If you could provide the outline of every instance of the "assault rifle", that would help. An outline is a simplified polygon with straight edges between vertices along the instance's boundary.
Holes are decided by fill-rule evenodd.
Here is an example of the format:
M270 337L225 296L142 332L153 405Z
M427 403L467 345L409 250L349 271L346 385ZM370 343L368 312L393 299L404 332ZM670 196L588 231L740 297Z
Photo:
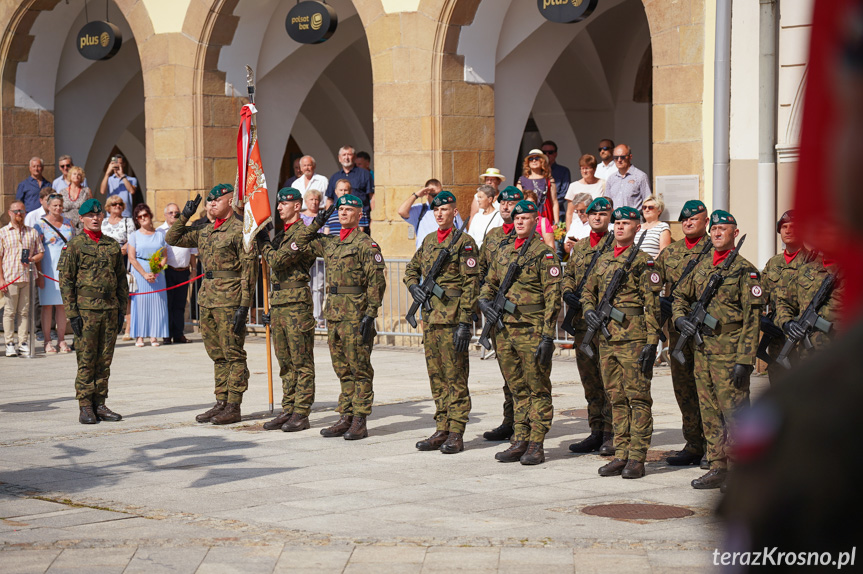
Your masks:
M451 253L452 248L456 245L467 226L470 218L467 218L463 223L462 228L455 228L448 246L441 249L436 259L421 283L420 287L426 296L424 306L427 311L431 311L431 297L436 296L441 300L444 296L444 291L436 282L437 275L439 275ZM419 308L419 303L413 301L405 317L407 321L412 327L416 328L417 326L415 315Z
M724 279L724 274L734 262L746 238L745 234L740 240L734 250L728 255L720 269L711 275L704 290L693 306L687 319L695 325L696 330L693 336L699 346L703 345L702 330L705 326L713 330L718 324L718 320L707 312L707 308L716 294ZM691 337L682 334L671 356L681 364L685 364L686 360L682 351Z
M604 294L596 310L602 322L601 329L603 335L607 340L612 337L607 327L610 320L621 322L625 319L625 314L613 307L612 302L623 282L624 278L628 274L646 236L644 232L637 243L632 248L623 266L615 271L607 286ZM594 353L590 345L598 330L589 327L579 348L588 358L593 358Z
M711 250L713 246L709 236L704 236L705 244L699 253L694 257L690 258L681 275L675 283L671 287L667 298L673 300L674 292L686 277L693 271L695 267L707 253ZM665 336L663 332L663 328L670 318L670 315L662 314L659 328L660 338L665 342Z
M791 365L787 357L802 339L806 349L814 348L810 339L810 334L816 329L825 333L829 332L833 324L825 320L817 313L827 301L831 295L837 278L830 272L822 283L809 305L796 322L804 328L805 332L802 338L796 338L789 334L786 335L786 342L775 361L787 369L791 369Z
M613 233L609 232L603 240L603 243L595 250L588 266L582 278L573 293L579 300L587 280L601 255L610 248L613 242ZM562 327L564 331L573 336L577 335L575 329L572 323L576 315L581 309L580 305L568 305L567 312L564 318Z
M526 254L535 232L533 229L525 241L516 259L511 262L494 298L490 304L491 308L497 313L498 318L497 322L486 321L484 325L479 339L479 343L488 350L493 349L489 338L492 330L495 326L502 330L504 326L502 320L504 312L514 313L517 307L506 298L506 294L513 284L521 271L521 261Z

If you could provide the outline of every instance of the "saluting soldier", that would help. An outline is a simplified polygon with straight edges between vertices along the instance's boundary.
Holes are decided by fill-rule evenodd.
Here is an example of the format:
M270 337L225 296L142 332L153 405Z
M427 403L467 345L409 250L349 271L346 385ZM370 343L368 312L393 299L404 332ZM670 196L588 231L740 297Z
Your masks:
M249 374L244 347L248 310L253 298L257 275L256 250L246 252L243 243L243 222L234 212L232 207L233 185L219 183L208 194L208 215L214 219L201 226L186 226L187 221L196 213L201 197L187 202L180 216L166 233L166 242L170 245L197 249L205 274L198 296L199 322L203 341L209 357L214 363L215 392L216 402L212 408L196 416L196 421L200 423L210 422L219 425L241 421L241 406L243 394L248 387Z
M512 218L512 211L517 203L524 199L521 190L514 186L507 186L498 196L500 214L504 223L501 227L497 227L489 231L483 240L479 256L480 282L481 286L499 250L515 240L514 225ZM502 368L501 371L504 378L503 392L504 396L503 413L503 421L499 426L483 434L483 439L491 441L498 441L509 440L513 434L513 399Z
M500 318L505 327L495 333L495 347L499 365L514 399L514 440L509 448L494 455L497 460L503 462L519 461L524 465L535 465L545 462L543 443L553 418L550 375L556 324L561 305L561 268L557 255L534 233L537 222L537 209L534 203L523 200L517 203L512 212L516 237L513 243L501 247L491 263L486 281L481 290L479 305L487 321L497 323ZM522 269L505 295L514 308L500 316L490 304L513 261ZM524 257L519 256L525 242L529 242Z
M475 242L467 233L463 233L454 245L452 241L454 219L457 213L455 197L450 191L442 191L432 201L433 215L440 229L427 235L407 266L404 281L414 300L422 308L423 326L423 342L432 395L435 405L436 431L428 438L417 443L416 448L422 451L439 450L447 455L463 451L463 435L471 407L471 402L468 385L469 366L468 349L472 334L471 316L477 301L479 279L478 252ZM445 247L450 253L444 266L434 280L442 292L441 296L433 295L428 298L419 284ZM432 306L429 312L425 307L426 300Z
M264 323L270 325L279 367L279 375L282 381L282 413L262 426L267 430L281 429L286 432L295 432L310 429L309 416L315 393L314 338L315 323L310 286L310 269L319 254L313 249L300 251L296 241L305 226L301 221L302 195L298 189L286 187L277 192L277 209L285 228L275 236L274 244L269 241L268 232L259 232L255 238L259 251L270 267L270 312L264 316ZM325 209L318 212L323 225Z
M368 437L367 418L371 413L374 395L373 388L374 370L369 360L376 332L375 323L386 287L385 264L377 243L358 228L363 206L361 199L346 193L335 202L341 229L339 237L316 234L327 218L316 218L296 239L299 250L309 250L324 257L326 272L326 294L325 316L328 327L328 340L332 363L341 385L337 411L342 415L335 424L320 431L323 436L356 440Z
M601 456L609 456L614 454L611 409L604 386L600 366L600 355L596 340L590 343L595 357L590 358L578 348L581 344L588 327L582 316L580 297L574 292L581 281L586 281L585 273L596 251L604 245L609 227L613 205L609 198L599 197L592 201L587 210L588 222L591 229L589 237L578 241L572 249L569 261L565 268L562 286L564 300L568 306L580 309L573 318L573 327L576 332L573 343L576 349L576 362L587 402L588 420L591 432L588 437L569 446L570 451L577 453L586 453L598 451Z
M760 329L770 341L766 350L771 359L775 359L779 354L785 342L784 333L775 320L780 292L784 285L789 285L797 279L799 269L808 261L809 253L796 234L793 209L784 213L777 223L777 231L784 245L783 252L771 257L765 265L762 275L765 303L764 313L760 320ZM784 374L784 369L778 364L771 362L768 366L768 377L772 384Z
M611 336L608 340L598 334L602 377L611 407L612 424L614 431L614 459L597 470L602 477L619 475L627 479L642 478L645 473L644 463L653 433L652 400L650 389L657 346L660 313L658 295L662 285L661 277L655 269L653 260L644 252L639 251L610 303L624 316L621 322L610 320L606 326ZM588 279L581 300L586 324L601 333L602 321L596 310L606 292L608 285L616 271L623 268L634 246L635 235L640 229L641 213L633 207L623 206L614 210L612 218L616 243L614 248L600 257L594 272Z
M684 271L693 258L706 257L701 255L706 243L711 241L707 235L708 212L704 203L699 200L688 200L684 205L678 218L685 238L674 242L662 250L656 260L656 269L663 281L666 295L660 298L660 305L662 314L661 323L671 318L674 295L670 290L677 289ZM699 465L704 457L705 443L694 371L694 341L690 340L682 349L686 361L684 365L673 359L669 361L671 370L673 390L682 416L682 431L686 444L682 450L666 458L667 464L675 466ZM681 336L672 326L668 331L668 344L670 349L675 349Z
M758 343L759 321L765 298L758 271L749 261L738 255L723 276L723 282L706 310L718 323L715 329L705 329L702 333L704 344L695 348L694 357L695 375L709 466L709 472L691 482L695 489L718 489L726 479L729 462L729 431L739 410L749 404L750 379ZM709 231L714 250L711 257L704 258L690 275L677 288L673 305L673 322L679 332L690 337L695 335L696 327L688 317L692 306L702 294L712 274L717 272L733 249L739 232L735 218L727 211L717 210L711 215Z
M117 335L122 328L129 295L126 273L119 243L110 237L102 234L101 227L104 216L102 205L97 199L91 198L84 202L78 210L84 233L73 237L63 249L58 264L59 282L65 312L71 324L78 367L75 382L76 398L79 404L79 423L84 424L95 424L101 421L120 421L123 417L109 409L106 404L110 371Z

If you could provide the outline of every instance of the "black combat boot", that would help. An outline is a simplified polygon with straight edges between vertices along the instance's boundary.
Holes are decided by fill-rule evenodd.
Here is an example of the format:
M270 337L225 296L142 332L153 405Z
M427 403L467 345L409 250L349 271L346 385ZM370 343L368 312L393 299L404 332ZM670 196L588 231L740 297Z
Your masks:
M620 475L626 466L628 461L622 459L614 458L612 461L599 468L598 472L600 476L606 477Z
M445 442L440 447L440 451L445 454L453 454L461 452L464 450L463 439L463 434L461 433L450 432Z
M222 425L235 423L242 421L240 404L235 403L227 403L224 409L210 419L211 424Z
M346 440L359 440L368 437L368 433L366 425L366 417L360 416L354 416L349 430L343 434L343 438Z
M710 470L710 464L707 458L706 454L704 454L701 459L699 465L701 469L706 470Z
M266 430L274 430L281 429L282 425L288 422L291 417L293 413L291 412L282 411L280 414L273 419L264 423L262 427Z
M501 462L515 462L519 461L522 455L527 451L528 445L528 441L518 440L513 442L509 448L504 451L495 454L495 459Z
M119 414L112 411L104 404L101 404L95 407L95 414L100 421L107 421L116 422L122 420L122 415Z
M79 424L97 424L100 422L95 414L91 405L80 405Z
M281 426L281 430L285 432L296 432L309 429L310 427L310 423L308 416L302 415L298 413L294 413L290 419Z
M588 453L597 451L602 446L603 440L603 431L592 431L590 435L586 438L569 446L569 450L574 453Z
M514 431L513 424L504 422L499 426L494 429L483 434L483 439L490 441L500 441L509 440L513 435Z
M545 460L543 446L543 442L539 441L532 441L528 443L528 447L524 454L519 458L521 465L535 465L542 464Z
M691 481L691 486L696 489L714 489L721 488L727 477L727 470L720 468L713 468L704 475Z
M432 435L425 439L416 443L416 448L421 451L427 451L438 450L447 439L449 434L448 431L436 430Z
M635 459L630 459L627 463L621 474L622 478L627 479L633 479L642 478L645 474L645 467L644 462L633 460Z
M217 400L214 406L210 409L200 414L195 417L196 422L200 423L204 423L209 422L213 417L221 412L226 406L227 402L223 400Z
M673 466L684 466L700 464L703 455L694 453L684 449L666 458L667 464Z
M599 449L598 454L602 456L613 456L615 452L613 444L614 435L613 432L603 432L603 442Z
M353 418L351 415L342 415L335 424L327 428L321 429L320 433L322 436L330 438L343 436L351 427Z

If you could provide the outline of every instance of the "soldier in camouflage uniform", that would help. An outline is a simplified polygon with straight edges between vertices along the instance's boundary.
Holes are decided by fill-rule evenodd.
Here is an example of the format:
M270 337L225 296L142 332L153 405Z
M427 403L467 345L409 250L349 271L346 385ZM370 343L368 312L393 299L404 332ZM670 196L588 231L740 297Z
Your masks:
M492 261L486 281L481 290L479 305L487 321L495 323L502 319L504 328L494 334L498 362L512 393L514 401L514 440L508 449L496 454L495 458L502 462L520 462L525 465L542 464L545 459L543 447L544 438L550 428L553 416L550 375L556 324L561 305L561 267L556 254L536 235L537 209L534 203L522 199L513 210L516 238L513 244L501 247ZM504 311L503 317L490 305L510 266L514 261L521 269L512 285L505 295L514 308L512 312ZM529 242L524 256L519 256L525 242Z
M358 440L368 436L366 420L371 412L374 395L373 388L374 371L369 360L376 332L375 323L386 287L385 264L378 245L357 227L362 213L362 201L349 193L340 197L335 204L342 228L339 237L318 235L317 231L323 224L318 218L297 236L296 242L300 251L307 250L324 257L326 270L326 293L325 318L329 329L328 340L333 367L340 381L341 387L337 411L342 414L337 423L320 431L324 437L342 437L347 440Z
M88 199L78 210L84 233L73 238L64 246L58 263L59 285L65 312L72 326L78 368L75 382L76 398L79 404L79 423L84 424L95 424L101 421L120 421L122 416L110 410L105 404L108 393L108 385L116 338L122 327L129 297L128 284L120 244L100 231L105 212L97 199Z
M198 297L201 333L208 355L214 363L215 390L216 402L212 408L196 416L198 423L228 424L240 421L242 397L248 386L249 375L244 347L248 310L252 300L257 278L257 261L255 248L246 253L243 243L243 221L234 214L231 202L234 189L230 184L219 184L210 191L207 198L210 203L207 211L215 220L199 227L187 226L187 222L196 212L200 197L186 203L182 213L166 234L166 242L176 247L197 248L205 275Z
M312 250L299 251L296 240L304 226L300 218L302 207L302 193L297 189L286 187L277 192L277 208L285 229L275 237L275 246L269 241L267 232L259 232L255 238L259 250L270 269L270 312L264 316L264 324L270 325L280 370L279 375L282 381L282 413L262 426L267 430L281 429L286 432L296 432L310 428L309 416L315 393L314 334L315 321L312 312L312 303L310 287L310 270L318 255Z
M698 200L689 200L684 205L679 216L684 238L674 242L662 250L656 260L656 269L663 281L666 296L660 298L660 305L662 313L661 325L671 318L674 295L671 291L677 289L684 271L693 259L706 257L710 254L702 255L703 249L710 240L707 234L708 213L705 204ZM682 349L687 363L681 364L675 360L669 360L674 392L682 417L682 431L686 444L682 450L666 458L668 464L674 466L683 466L700 464L704 456L705 444L694 371L694 341L690 340ZM671 327L668 331L668 347L673 350L677 345L681 335Z
M749 404L750 378L757 350L761 309L766 301L758 272L750 262L738 255L728 270L724 272L722 284L706 310L719 323L715 329L705 329L702 333L704 344L696 347L694 355L695 375L710 470L703 476L692 481L692 486L697 489L719 488L726 479L729 460L729 428L733 426L735 417L741 409ZM688 317L692 306L702 294L712 274L716 272L731 252L739 232L735 218L727 211L717 210L711 215L709 232L714 248L711 258L704 258L695 269L677 288L673 305L673 324L681 334L692 336L696 333L696 327Z
M484 238L479 256L480 282L480 287L487 276L492 263L500 249L513 242L515 238L512 211L517 203L523 199L523 194L517 187L508 186L498 195L499 211L504 222L501 227L497 227L489 231ZM513 434L513 398L502 369L504 379L503 392L504 396L503 413L503 422L497 427L483 434L484 439L492 441L501 441L510 439Z
M576 332L573 341L576 351L576 362L587 402L588 418L591 434L586 438L569 446L570 451L577 453L586 453L599 451L600 455L607 456L615 454L612 446L613 432L610 407L603 382L600 367L600 355L596 340L590 343L595 356L590 358L578 348L582 343L584 335L588 328L580 312L581 304L580 297L575 291L582 281L586 282L585 274L595 254L607 245L607 236L613 205L611 199L600 197L591 202L587 209L588 223L591 228L589 237L578 241L572 249L569 261L565 268L562 286L563 298L567 305L579 309L573 318L573 327Z
M777 223L777 230L785 247L783 252L772 257L768 261L762 273L763 287L765 292L764 297L767 304L764 309L765 313L760 320L762 335L770 341L766 350L771 359L776 359L784 345L785 339L784 333L775 320L778 304L779 292L783 285L788 285L796 280L799 270L808 260L810 254L796 234L795 229L793 209L784 213ZM768 376L771 384L784 375L784 370L778 363L770 362L768 366Z
M439 231L427 235L407 266L404 281L416 303L421 306L423 321L423 342L432 395L435 403L436 431L428 438L415 444L420 451L439 450L446 455L463 451L463 435L471 407L468 385L469 364L468 348L472 335L471 317L478 295L479 271L476 243L468 234L462 233L455 244L452 240L453 224L456 213L456 199L450 191L442 191L432 200L431 205ZM445 264L434 280L443 292L441 297L434 295L427 297L420 284L444 248L450 251ZM432 306L429 312L424 305L427 301Z
M610 340L598 335L602 377L611 407L614 433L614 459L599 469L600 476L621 476L628 479L642 478L645 474L644 463L653 432L652 401L650 388L659 336L659 305L658 296L662 286L661 277L654 267L654 261L644 252L639 251L610 303L624 316L621 322L610 320L607 325ZM623 268L634 246L635 235L640 229L641 214L635 208L625 206L615 209L612 219L616 243L614 249L601 256L583 291L581 299L585 321L590 328L601 332L602 321L596 310L604 296L608 285L616 271Z

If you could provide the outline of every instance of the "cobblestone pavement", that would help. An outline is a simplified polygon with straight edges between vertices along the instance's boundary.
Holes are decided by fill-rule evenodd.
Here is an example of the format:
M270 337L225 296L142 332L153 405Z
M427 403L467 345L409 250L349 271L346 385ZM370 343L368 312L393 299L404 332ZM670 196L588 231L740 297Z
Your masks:
M688 572L708 570L723 531L712 511L720 494L693 490L688 483L702 473L698 468L672 468L661 461L665 453L683 446L668 368L658 368L653 385L655 432L645 479L600 478L595 471L607 460L595 455L571 455L567 445L588 433L584 398L574 360L556 357L553 369L555 419L546 443L547 463L536 467L497 463L492 456L506 445L484 441L480 434L500 423L501 379L495 361L471 357L473 409L465 437L466 450L458 456L416 451L413 444L435 430L423 357L418 350L378 346L374 351L376 405L369 421L370 438L354 442L320 437L319 429L333 423L338 387L325 344L316 344L317 394L310 430L292 434L261 429L268 418L265 347L260 336L247 341L252 379L243 407L244 422L222 427L195 424L193 415L212 405L212 367L198 338L193 344L137 348L131 343L117 343L108 406L126 416L120 423L79 426L73 390L75 355L0 359L0 573L17 572L313 572L536 572ZM670 505L687 517L671 519L607 518L584 513L586 506L611 504ZM756 389L767 383L755 378Z

